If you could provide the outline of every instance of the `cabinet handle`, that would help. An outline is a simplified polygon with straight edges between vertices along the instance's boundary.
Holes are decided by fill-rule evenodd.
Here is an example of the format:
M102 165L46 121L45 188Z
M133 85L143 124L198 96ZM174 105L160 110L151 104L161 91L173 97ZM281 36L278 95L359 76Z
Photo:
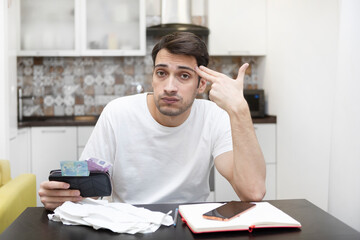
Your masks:
M67 131L65 130L43 130L40 132L45 133L64 133Z
M228 54L231 55L250 55L250 51L246 50L240 51L242 50L234 50L232 51L228 51Z
M26 131L18 131L18 135L23 135L27 133Z
M59 56L59 52L57 51L38 51L36 52L37 56Z

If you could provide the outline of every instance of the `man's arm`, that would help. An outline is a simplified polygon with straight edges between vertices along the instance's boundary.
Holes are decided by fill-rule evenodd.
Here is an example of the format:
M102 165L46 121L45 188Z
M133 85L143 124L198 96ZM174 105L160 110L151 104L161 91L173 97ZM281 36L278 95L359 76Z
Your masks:
M246 201L260 201L264 196L266 191L265 186L266 168L264 158L257 140L254 129L248 105L243 94L243 81L246 69L249 64L245 64L240 68L236 81L230 78L224 74L214 71L202 66L196 70L199 75L208 81L212 83L211 89L209 93L210 99L229 114L233 144L233 151L224 153L218 156L215 160L215 165L217 169L230 183L241 200Z

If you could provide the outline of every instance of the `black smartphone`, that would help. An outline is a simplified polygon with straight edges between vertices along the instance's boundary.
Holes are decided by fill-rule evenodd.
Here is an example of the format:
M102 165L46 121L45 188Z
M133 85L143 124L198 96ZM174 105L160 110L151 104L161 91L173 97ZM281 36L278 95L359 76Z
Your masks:
M246 202L238 201L231 201L221 206L203 214L203 217L207 219L216 220L226 221L230 220L235 217L236 217L250 209L256 206L256 204Z

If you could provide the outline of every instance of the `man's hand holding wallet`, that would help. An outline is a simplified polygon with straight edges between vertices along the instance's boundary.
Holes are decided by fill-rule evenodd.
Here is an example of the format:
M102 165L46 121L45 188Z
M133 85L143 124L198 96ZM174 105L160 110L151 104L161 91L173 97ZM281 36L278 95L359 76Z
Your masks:
M105 161L94 158L90 158L85 161L61 161L61 169L53 170L50 173L49 177L49 181L53 181L64 182L70 184L69 189L76 189L80 191L80 197L96 197L111 196L112 188L110 178L109 171L111 164Z

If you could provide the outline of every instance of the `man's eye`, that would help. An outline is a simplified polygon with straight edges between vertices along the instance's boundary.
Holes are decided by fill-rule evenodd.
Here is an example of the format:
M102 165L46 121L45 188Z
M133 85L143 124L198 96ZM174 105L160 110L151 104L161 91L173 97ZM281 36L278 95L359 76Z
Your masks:
M185 80L189 79L190 77L190 75L188 74L183 73L182 75L181 73L181 78Z
M157 76L162 77L166 75L164 71L158 71L156 72Z

